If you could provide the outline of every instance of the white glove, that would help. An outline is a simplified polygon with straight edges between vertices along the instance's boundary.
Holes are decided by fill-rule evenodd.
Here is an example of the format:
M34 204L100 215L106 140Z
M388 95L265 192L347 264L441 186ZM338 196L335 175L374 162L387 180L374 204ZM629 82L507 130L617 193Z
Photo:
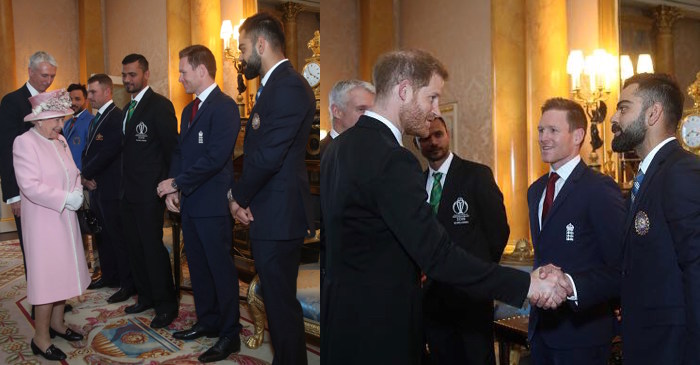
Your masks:
M74 190L68 194L65 204L65 208L74 211L78 210L82 205L84 196L83 195L82 191L80 191Z

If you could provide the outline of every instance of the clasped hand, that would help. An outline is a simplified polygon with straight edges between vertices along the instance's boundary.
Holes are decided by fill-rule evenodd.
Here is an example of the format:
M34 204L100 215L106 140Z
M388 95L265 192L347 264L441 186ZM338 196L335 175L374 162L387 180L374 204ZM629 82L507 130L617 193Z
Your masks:
M573 288L571 283L560 267L550 264L534 270L531 274L531 281L527 297L532 305L545 309L552 309L557 307L563 303L567 297L573 295Z
M82 205L84 197L82 191L75 190L68 193L65 203L65 208L70 209L68 210L74 211L78 210Z

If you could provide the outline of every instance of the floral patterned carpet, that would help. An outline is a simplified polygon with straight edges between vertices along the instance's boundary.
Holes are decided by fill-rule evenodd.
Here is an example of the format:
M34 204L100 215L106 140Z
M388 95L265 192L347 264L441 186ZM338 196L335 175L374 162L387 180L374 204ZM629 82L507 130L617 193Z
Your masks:
M87 291L84 295L67 301L73 305L73 311L66 314L66 322L72 328L86 335L84 340L77 342L69 342L57 337L52 342L67 354L68 358L63 364L141 364L156 365L179 364L198 364L197 356L215 343L217 339L202 338L192 341L181 341L173 338L171 333L190 327L196 320L191 293L183 292L180 305L179 316L167 329L152 330L148 325L154 314L153 310L131 315L124 314L124 308L134 303L136 297L118 304L107 304L106 299L118 289L103 289ZM26 285L18 240L0 242L0 364L56 364L33 354L28 344L33 335L33 321L29 318L30 307L26 300ZM241 352L230 356L219 364L269 364L273 360L267 330L264 344L254 351L242 344ZM241 301L242 339L252 334L253 328L247 304ZM309 364L320 364L318 343L307 345ZM241 282L241 295L246 296L247 285Z

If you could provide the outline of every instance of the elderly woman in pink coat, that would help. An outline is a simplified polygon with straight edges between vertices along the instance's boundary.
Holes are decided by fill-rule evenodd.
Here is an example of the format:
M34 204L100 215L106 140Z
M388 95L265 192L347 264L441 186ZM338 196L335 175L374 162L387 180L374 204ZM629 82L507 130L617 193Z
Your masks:
M50 360L63 360L67 355L50 343L52 337L58 336L70 341L79 341L84 337L67 327L64 321L65 300L83 294L90 282L76 211L82 205L83 197L79 173L63 136L59 134L62 128L65 116L72 114L69 97L65 90L58 90L30 97L33 112L24 118L25 122L30 122L35 126L15 139L13 147L13 161L21 196L21 219L27 269L27 299L35 308L35 334L31 342L32 352Z

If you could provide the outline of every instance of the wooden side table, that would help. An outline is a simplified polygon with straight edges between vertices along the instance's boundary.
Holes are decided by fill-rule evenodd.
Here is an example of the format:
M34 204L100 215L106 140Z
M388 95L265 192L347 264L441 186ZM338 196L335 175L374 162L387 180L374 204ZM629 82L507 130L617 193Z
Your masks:
M494 321L495 326L494 327L495 339L498 343L499 347L499 365L510 365L510 360L511 346L514 344L528 348L528 328L529 316L515 316Z

